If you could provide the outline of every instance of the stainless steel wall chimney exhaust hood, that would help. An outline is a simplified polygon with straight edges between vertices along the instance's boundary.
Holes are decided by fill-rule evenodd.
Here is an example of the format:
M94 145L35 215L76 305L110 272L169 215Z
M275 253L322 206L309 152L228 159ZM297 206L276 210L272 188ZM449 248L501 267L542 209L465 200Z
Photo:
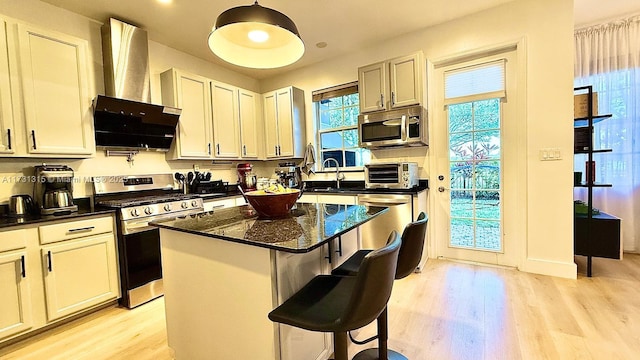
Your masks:
M180 109L150 103L150 77L147 33L142 29L115 19L110 19L102 28L102 38L105 88L106 96L98 95L93 101L96 147L117 150L147 150L168 151L174 137L180 113Z

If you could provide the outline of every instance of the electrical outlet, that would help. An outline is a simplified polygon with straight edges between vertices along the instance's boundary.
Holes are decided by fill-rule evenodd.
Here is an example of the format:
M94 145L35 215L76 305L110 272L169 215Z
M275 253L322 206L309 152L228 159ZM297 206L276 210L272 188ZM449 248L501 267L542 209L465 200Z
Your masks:
M199 165L195 164L193 166L193 170L195 171L199 171L200 169Z

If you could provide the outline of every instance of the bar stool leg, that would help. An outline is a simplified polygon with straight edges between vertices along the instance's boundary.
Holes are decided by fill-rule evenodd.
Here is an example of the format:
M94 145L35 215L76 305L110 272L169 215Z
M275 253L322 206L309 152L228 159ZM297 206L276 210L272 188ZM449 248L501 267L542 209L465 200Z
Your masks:
M334 355L333 359L338 360L348 360L348 349L347 336L346 332L334 332Z
M388 318L387 309L386 307L377 320L378 336L378 348L372 348L364 350L355 355L352 360L409 360L405 356L395 351L388 349Z

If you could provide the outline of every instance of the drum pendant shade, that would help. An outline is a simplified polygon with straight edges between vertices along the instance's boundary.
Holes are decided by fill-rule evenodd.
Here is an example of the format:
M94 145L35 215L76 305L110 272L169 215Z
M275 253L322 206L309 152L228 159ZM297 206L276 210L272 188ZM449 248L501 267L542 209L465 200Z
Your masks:
M250 68L265 69L282 67L293 63L300 59L304 52L304 44L301 39L296 26L290 18L278 11L260 6L256 1L253 5L236 7L224 11L217 19L214 27L209 35L208 44L212 52L223 60L236 65Z

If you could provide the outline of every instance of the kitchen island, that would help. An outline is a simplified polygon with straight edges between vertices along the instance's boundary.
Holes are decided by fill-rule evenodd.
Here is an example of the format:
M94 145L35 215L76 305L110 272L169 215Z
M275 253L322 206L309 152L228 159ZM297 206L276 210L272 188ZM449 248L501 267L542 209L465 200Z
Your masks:
M266 315L318 274L331 272L336 238L342 241L358 241L346 235L357 231L358 226L387 211L384 207L354 205L304 204L299 203L287 218L272 220L259 219L254 210L248 205L222 209L214 212L207 212L151 224L160 227L168 343L178 360L219 359L286 360L327 359L332 351L332 340L330 334L312 332L271 322Z

